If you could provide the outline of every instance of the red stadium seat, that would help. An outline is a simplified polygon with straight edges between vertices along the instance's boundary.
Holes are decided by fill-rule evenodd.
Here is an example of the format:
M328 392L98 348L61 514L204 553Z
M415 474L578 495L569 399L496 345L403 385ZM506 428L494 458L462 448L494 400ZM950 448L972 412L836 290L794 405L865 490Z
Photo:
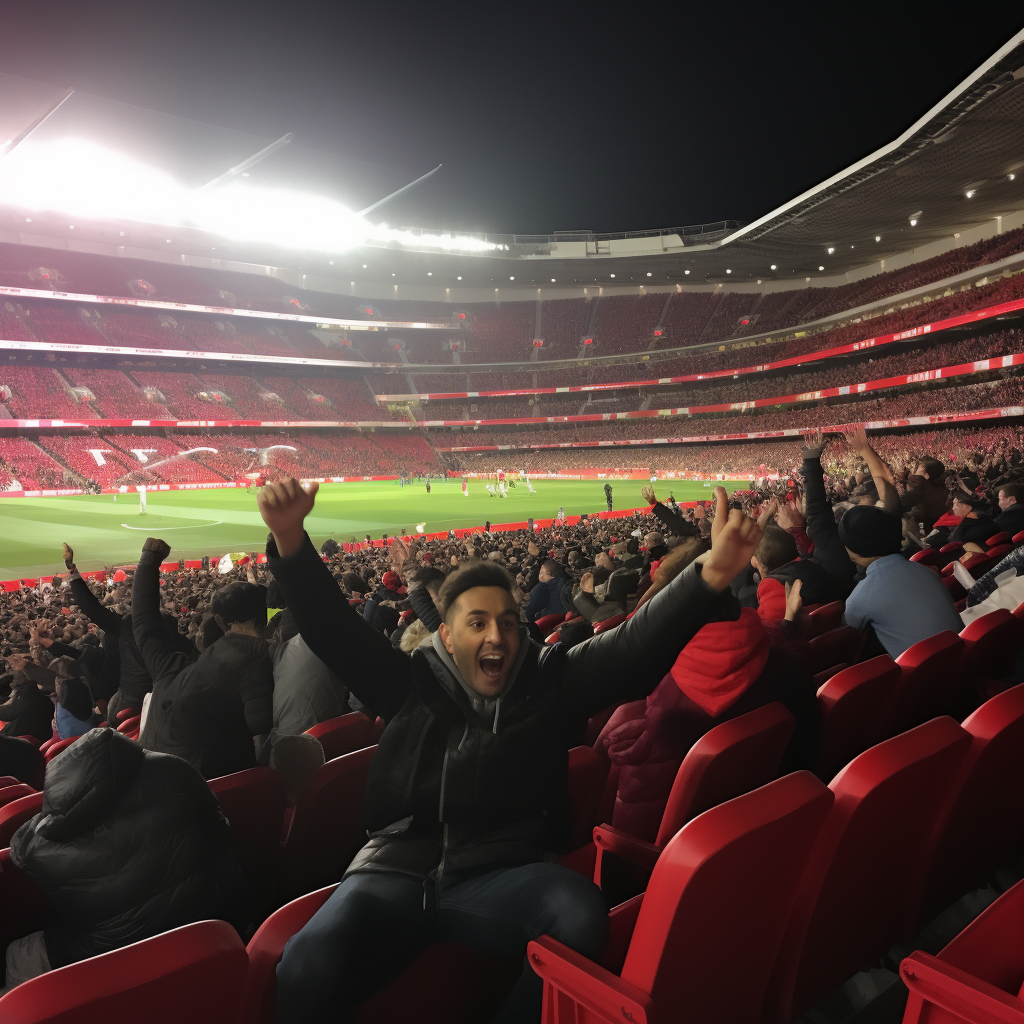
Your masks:
M360 749L333 759L318 769L307 783L296 803L284 842L284 896L288 898L339 880L354 855L366 842L363 820L364 794L369 768L376 746Z
M116 715L116 719L119 724L124 722L127 719L132 718L137 716L141 717L141 708L124 707L126 708L119 709Z
M878 736L884 738L896 735L938 714L945 704L956 677L957 666L964 646L963 640L953 632L947 630L919 642L908 649L895 661L902 669L889 700L881 712Z
M607 824L600 825L592 831L597 851L593 881L604 889L612 887L617 902L637 894L622 887L645 889L647 877L662 851L679 829L706 810L765 785L775 777L796 725L795 719L781 703L775 702L725 722L710 730L690 748L677 773L653 844L635 838ZM622 872L615 863L619 857L639 869Z
M375 744L379 734L374 721L360 712L351 712L344 715L319 723L306 732L319 740L324 750L325 760L330 761L340 756Z
M834 601L807 609L802 609L798 616L797 620L803 639L810 640L841 626L844 609L845 605L843 601Z
M537 618L535 622L541 634L545 634L553 630L567 619L564 613L551 613Z
M9 847L14 833L26 822L42 810L43 802L43 792L34 792L20 797L0 807L0 849Z
M6 805L14 800L31 795L36 792L32 787L25 784L15 782L14 784L5 786L0 789L0 806Z
M21 784L19 779L13 776L0 776L0 789L14 785Z
M1011 538L1011 542L1016 546L1017 545L1024 544L1024 531L1020 531Z
M824 781L830 781L838 771L875 742L879 711L889 698L900 675L900 667L887 655L882 655L844 670L831 678L818 690L817 697L822 720L822 730L816 774Z
M947 559L937 550L933 548L927 548L916 552L910 557L910 561L921 564L941 568L947 563Z
M85 1024L102 1021L108 1024L134 1024L143 1019L149 1024L218 1024L235 1020L244 994L249 959L235 929L224 921L204 921L190 924L128 946L51 971L22 984L0 999L0 1018L13 1024Z
M1015 546L1010 543L1005 543L997 546L990 547L986 553L987 557L993 561L993 565L1013 551Z
M946 805L951 784L971 739L951 718L939 718L876 745L857 757L830 783L836 800L802 879L772 974L765 1006L765 1024L788 1024L857 970L872 965L897 938L903 938L908 930L904 919L907 888L914 872L922 870L921 859L935 824Z
M283 862L283 856L280 839L287 800L284 783L280 774L264 766L209 780L208 784L230 825L245 877L245 892L259 901L259 906L269 910L278 904L274 899Z
M570 749L567 780L569 801L572 815L572 835L569 848L575 850L591 843L594 830L601 820L599 816L602 798L609 773L610 763L596 752L592 746L580 746Z
M44 752L44 761L48 764L61 753L73 744L79 737L76 736L65 739L56 740L49 745Z
M1010 544L1011 542L1011 535L1007 532L1003 531L995 534L987 539L985 543L986 547L990 549L1001 545Z
M133 733L138 733L141 723L141 714L137 714L120 720L117 729L118 732L129 736Z
M611 629L625 621L630 616L623 614L612 616L594 625L594 631L595 635Z
M902 1024L1024 1024L1024 992L1021 988L1024 970L1024 883L1020 881L990 905L935 956L918 951L905 958L900 967L900 978L910 991Z
M959 633L965 644L957 673L967 685L980 680L989 680L991 686L997 690L1001 687L997 681L1006 678L1014 671L1017 654L1024 640L1024 628L1008 609L997 609L974 620Z
M935 825L928 875L923 877L922 920L929 920L969 889L986 884L991 870L1009 863L1016 851L1024 828L1024 727L1024 683L992 698L963 722L963 728L973 739L952 786L953 797L946 816Z
M808 772L798 772L715 807L691 821L667 844L651 876L622 964L597 965L547 936L528 944L529 963L544 982L543 1024L670 1020L727 1021L731 1024L758 1024L767 981L794 894L833 800L831 794Z
M384 1022L415 1022L419 1024L471 1024L492 1019L522 969L522 958L496 957L456 942L444 941L429 946L386 987L354 1010L356 1024L380 1024ZM320 909L337 887L331 885L300 897L272 914L260 927L248 945L249 967L245 998L239 1020L245 1024L276 1024L277 968L287 941Z
M860 631L850 626L841 626L816 636L808 642L807 662L813 674L840 663L852 664L857 661L864 637Z

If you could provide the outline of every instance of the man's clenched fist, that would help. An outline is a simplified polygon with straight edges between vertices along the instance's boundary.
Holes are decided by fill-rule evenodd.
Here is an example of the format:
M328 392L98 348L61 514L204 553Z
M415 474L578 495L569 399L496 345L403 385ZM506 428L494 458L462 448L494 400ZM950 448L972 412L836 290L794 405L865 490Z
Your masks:
M171 553L171 546L161 539L151 537L146 540L142 549L144 553L155 553L161 562Z
M288 478L265 485L258 497L258 505L262 518L274 536L279 555L283 558L295 553L301 547L304 532L303 521L312 510L319 484L313 481L305 489L296 478Z

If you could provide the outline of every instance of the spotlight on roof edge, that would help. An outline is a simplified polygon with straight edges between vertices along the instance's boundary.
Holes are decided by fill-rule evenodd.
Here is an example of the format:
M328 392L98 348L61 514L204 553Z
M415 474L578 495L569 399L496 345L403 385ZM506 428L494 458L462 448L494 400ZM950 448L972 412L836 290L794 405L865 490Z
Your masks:
M396 244L400 246L478 252L505 250L509 246L447 232L418 232L370 223L343 205L325 197L284 189L269 188L239 179L212 189L190 188L164 172L134 158L83 139L69 138L18 147L0 163L0 203L30 211L50 211L81 219L127 221L197 229L241 241L255 241L288 247L338 252L364 245Z

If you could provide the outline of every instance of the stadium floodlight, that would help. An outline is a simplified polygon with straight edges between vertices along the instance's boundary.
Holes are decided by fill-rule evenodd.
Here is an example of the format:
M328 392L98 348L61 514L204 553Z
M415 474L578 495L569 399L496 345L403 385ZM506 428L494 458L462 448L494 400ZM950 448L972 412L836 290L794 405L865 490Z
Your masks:
M824 271L825 267L820 265L818 269L820 270L818 271Z
M877 236L876 234L875 239L876 243L881 241L881 236Z
M74 88L68 88L56 102L50 104L47 108L34 118L17 133L5 142L0 150L0 159L10 153L75 93Z
M727 269L726 272L727 274L731 274L731 269Z
M965 191L965 195L968 199L972 198L976 191L972 189Z
M690 269L689 271L688 269L684 271L684 275L689 275L690 273Z
M773 264L773 265L770 266L770 269L773 271L777 270L777 266Z
M258 185L236 178L215 187L189 188L162 170L86 139L68 137L11 150L0 163L0 202L27 212L47 211L68 215L76 220L129 221L172 228L192 228L238 241L271 244L288 248L338 252L366 245L394 245L413 248L483 253L509 249L507 245L465 235L400 229L373 223L338 202L310 193Z
M917 225L917 220L916 218L912 218L909 223L912 227Z
M1017 176L1013 173L1009 173L1008 176L1008 180L1012 181L1015 180L1015 176Z
M830 255L834 253L834 247L828 247L827 252Z
M292 133L287 134L206 184L204 188L210 189L222 184L239 175L249 178L248 169L289 143L293 137Z

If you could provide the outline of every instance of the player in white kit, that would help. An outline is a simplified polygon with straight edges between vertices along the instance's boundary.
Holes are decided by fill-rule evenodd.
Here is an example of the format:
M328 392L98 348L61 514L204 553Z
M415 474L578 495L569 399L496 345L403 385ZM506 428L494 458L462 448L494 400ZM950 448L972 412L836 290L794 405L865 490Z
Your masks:
M139 515L147 515L147 489L145 485L137 485L137 491L139 495Z

